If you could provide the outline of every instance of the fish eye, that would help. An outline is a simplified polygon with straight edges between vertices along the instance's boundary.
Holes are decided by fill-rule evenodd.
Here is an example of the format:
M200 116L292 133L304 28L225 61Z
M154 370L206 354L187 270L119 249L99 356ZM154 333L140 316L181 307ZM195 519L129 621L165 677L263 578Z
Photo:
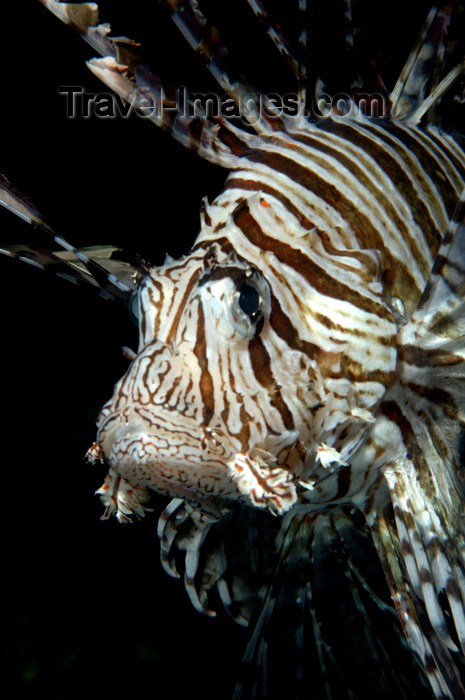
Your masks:
M258 272L254 272L253 274L243 275L233 281L233 286L234 290L230 298L228 312L228 316L233 326L240 336L251 339L261 332L264 323L269 312L270 302L269 288L266 282Z
M259 270L250 266L242 267L231 265L217 265L206 272L199 282L199 288L204 297L205 308L210 309L212 321L217 332L221 334L228 339L234 337L236 341L241 338L251 339L260 334L271 312L271 297L269 284Z
M254 323L258 320L262 306L262 299L256 287L246 282L240 287L239 292L238 303L240 308L250 319Z

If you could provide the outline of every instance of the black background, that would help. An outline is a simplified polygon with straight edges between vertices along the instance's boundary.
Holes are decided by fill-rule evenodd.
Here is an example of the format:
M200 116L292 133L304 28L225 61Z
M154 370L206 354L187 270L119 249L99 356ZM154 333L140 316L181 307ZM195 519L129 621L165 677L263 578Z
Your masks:
M1 321L1 461L3 652L8 665L1 682L14 684L12 697L35 697L42 691L50 698L66 698L90 690L118 698L130 690L179 699L191 692L216 700L230 697L245 638L244 631L222 614L214 620L202 617L191 608L181 582L170 579L159 566L156 518L165 501L154 498L155 513L129 527L99 520L103 509L93 493L103 483L104 467L86 465L83 456L94 439L96 414L127 365L118 348L136 345L136 331L123 311L68 283L10 259L0 259ZM183 148L144 119L66 119L65 98L57 93L59 85L82 85L87 91L99 93L103 88L84 65L93 51L35 1L31 0L1 11L2 49L0 170L37 205L51 225L77 246L101 243L123 244L157 265L167 252L176 257L190 248L198 230L200 199L206 195L212 200L221 188L226 174ZM211 90L212 82L158 3L131 2L132 17L125 16L125 2L101 2L101 19L112 19L115 34L126 34L149 45L154 71L199 90ZM366 2L367 57L376 61L389 85L403 63L429 7L429 2L408 3L412 17L407 17L401 2ZM280 91L289 77L266 41L259 43L260 29L244 2L211 4L226 33L245 52L242 68L252 67L252 78L261 77L264 89ZM337 27L320 37L319 58L341 76L344 69ZM28 241L32 234L27 225L2 210L0 241ZM288 20L291 32L299 30L292 12Z

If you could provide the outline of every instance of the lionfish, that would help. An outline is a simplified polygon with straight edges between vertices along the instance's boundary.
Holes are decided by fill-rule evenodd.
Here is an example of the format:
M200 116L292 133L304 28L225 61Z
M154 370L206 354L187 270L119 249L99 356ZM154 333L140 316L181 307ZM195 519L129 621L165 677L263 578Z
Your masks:
M441 121L441 108L448 95L461 102L465 59L458 60L454 23L464 19L461 3L439 2L431 9L417 42L393 88L370 101L355 98L363 79L353 80L351 99L328 101L324 81L306 65L312 28L304 0L297 3L302 31L294 47L259 0L247 2L295 76L295 113L288 114L234 71L219 31L193 0L165 0L173 20L235 107L232 116L184 111L173 90L143 64L136 41L111 35L110 25L100 22L96 3L40 2L79 34L102 57L89 60L89 69L120 96L140 109L152 106L148 118L202 157L230 171L222 190L212 204L203 199L199 234L189 254L154 268L141 259L134 265L113 258L114 247L76 249L46 224L34 206L5 179L1 180L2 204L48 236L53 253L33 245L5 245L2 252L99 287L101 295L128 305L139 326L139 349L125 352L131 364L100 413L96 438L87 459L107 465L108 473L99 492L108 519L113 514L122 523L145 515L151 491L171 498L159 521L162 564L173 577L183 567L186 591L195 608L210 616L215 595L234 619L251 630L234 698L355 698L377 693L385 697L465 698L462 682L465 645L465 550L463 458L464 415L465 165L462 137ZM343 1L349 54L356 55L358 2Z

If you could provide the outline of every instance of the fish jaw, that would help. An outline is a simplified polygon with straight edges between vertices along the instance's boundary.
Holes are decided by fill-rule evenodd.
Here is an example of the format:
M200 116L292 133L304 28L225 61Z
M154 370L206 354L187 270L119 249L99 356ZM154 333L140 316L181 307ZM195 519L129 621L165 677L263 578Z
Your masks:
M227 462L233 458L237 450L230 440L216 438L212 430L207 431L191 419L161 406L149 407L132 406L105 417L99 428L97 438L106 462L113 471L136 487L147 488L172 497L179 497L202 501L219 496L233 498L237 490L228 475Z
M268 437L250 448L244 448L234 436L227 435L223 428L201 427L194 420L162 407L125 406L122 410L110 413L103 411L100 419L97 440L88 452L88 460L105 462L110 468L104 484L97 492L106 508L104 519L114 514L124 523L133 515L143 517L150 491L186 500L211 516L227 501L238 501L279 514L286 512L296 501L295 475L286 463L286 458L298 441L299 431L288 431L272 440Z

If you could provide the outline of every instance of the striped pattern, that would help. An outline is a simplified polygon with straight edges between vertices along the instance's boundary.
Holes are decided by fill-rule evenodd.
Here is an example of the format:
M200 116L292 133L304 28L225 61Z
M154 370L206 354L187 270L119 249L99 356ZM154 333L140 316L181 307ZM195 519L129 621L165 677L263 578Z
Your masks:
M210 473L212 494L234 496L282 512L297 498L285 475L280 473L279 492L263 490L263 466L252 458L253 450L266 450L276 461L276 471L286 459L296 464L294 478L306 483L325 479L326 497L355 497L371 478L363 463L365 480L354 479L355 488L330 490L326 461L319 457L323 444L340 454L340 464L351 460L370 423L360 418L376 406L396 375L398 350L393 298L408 318L420 299L453 208L465 182L465 166L458 160L458 148L439 131L334 118L320 126L262 138L240 158L240 167L231 174L219 198L205 208L202 229L191 256L151 271L141 284L141 352L101 417L99 442L106 446L127 410L138 412L138 403L150 404L145 416L158 429L159 411L166 406L166 422L183 432L187 420L200 445L202 431L212 430L221 436L227 457L219 474ZM249 278L261 297L260 323L254 324L233 304ZM200 500L209 495L197 486L200 476L189 466L189 473L170 474L172 487L158 485L158 466L146 481L177 496L177 488L186 482ZM268 449L269 434L286 435L283 452ZM115 447L106 450L112 465L119 467L121 457ZM203 471L208 454L199 446L196 459ZM178 466L182 460L178 451L173 459ZM398 454L382 455L387 463Z
M369 119L352 104L352 115L306 119L306 29L294 50L259 1L248 3L296 77L300 112L297 117L267 115L259 106L270 103L230 68L219 33L194 2L165 2L177 27L254 128L255 134L220 119L192 119L180 113L155 115L152 120L202 156L231 170L222 191L212 203L202 203L200 233L189 255L138 272L139 349L99 415L97 440L87 456L106 463L110 471L99 493L106 508L105 517L115 514L122 522L144 514L151 489L173 498L161 518L162 563L176 576L175 550L185 551L185 584L193 605L210 616L209 594L215 587L229 612L241 623L254 622L245 662L273 668L273 651L267 640L276 634L274 618L292 609L300 621L290 633L292 654L305 648L302 620L307 619L320 668L322 697L331 697L332 663L352 698L361 680L351 682L351 656L336 658L331 602L316 611L315 602L328 581L340 580L341 598L353 607L363 627L363 646L379 660L384 648L372 634L370 616L387 612L389 593L377 594L372 576L374 541L405 637L421 663L436 697L465 697L458 670L465 650L465 544L461 445L464 425L465 161L459 140L434 125L439 99L464 71L463 60L447 73L443 68L453 3L435 6L391 96L392 114ZM101 57L90 61L90 70L130 102L143 93L156 100L160 80L139 63L130 40L113 41L92 2L71 9L53 0L41 0L57 17L74 26ZM241 681L235 697L273 697L264 678ZM258 613L252 613L253 579L262 580L269 550L274 550L274 566L257 599ZM69 249L99 282L91 256ZM250 524L249 551L241 551L241 522ZM355 3L344 1L345 22L352 26ZM301 664L293 697L305 697ZM347 46L356 53L357 26L347 33ZM395 689L404 697L416 697L403 679ZM389 683L389 663L380 662L382 683ZM263 546L263 558L251 556L256 543ZM277 526L270 525L269 514L283 516ZM306 2L299 2L299 16L304 19ZM346 617L348 635L356 633Z
M140 352L101 414L98 439L113 470L133 484L185 499L208 519L208 529L231 499L282 514L299 503L321 510L322 505L353 503L364 509L388 572L393 575L390 551L380 530L379 502L388 487L395 510L395 521L407 572L446 651L456 647L446 630L447 619L432 591L444 589L460 636L465 632L462 554L439 539L452 513L463 511L461 501L439 507L440 519L433 521L421 487L415 499L407 485L424 476L427 498L435 503L442 492L458 499L455 472L459 467L440 435L447 423L461 424L461 409L455 395L463 376L463 355L456 350L430 349L430 330L423 349L417 343L423 323L424 291L435 285L430 269L442 285L453 259L463 258L461 248L444 262L442 250L457 240L453 230L442 240L453 210L465 183L465 165L455 142L435 129L334 118L320 126L262 138L244 153L217 200L204 207L202 229L190 256L151 271L140 287L141 323ZM438 695L448 685L436 666L438 655L427 640L419 643L403 575L398 571L395 594L410 643L425 660ZM254 286L261 301L259 320L252 322L236 302L244 285ZM436 564L416 542L435 542ZM193 576L186 585L198 607L208 609L195 591ZM438 493L430 478L438 473L438 459L444 484ZM455 522L450 536L462 538L462 526ZM462 286L463 271L453 266ZM450 303L450 281L444 303ZM405 489L397 507L399 489Z

